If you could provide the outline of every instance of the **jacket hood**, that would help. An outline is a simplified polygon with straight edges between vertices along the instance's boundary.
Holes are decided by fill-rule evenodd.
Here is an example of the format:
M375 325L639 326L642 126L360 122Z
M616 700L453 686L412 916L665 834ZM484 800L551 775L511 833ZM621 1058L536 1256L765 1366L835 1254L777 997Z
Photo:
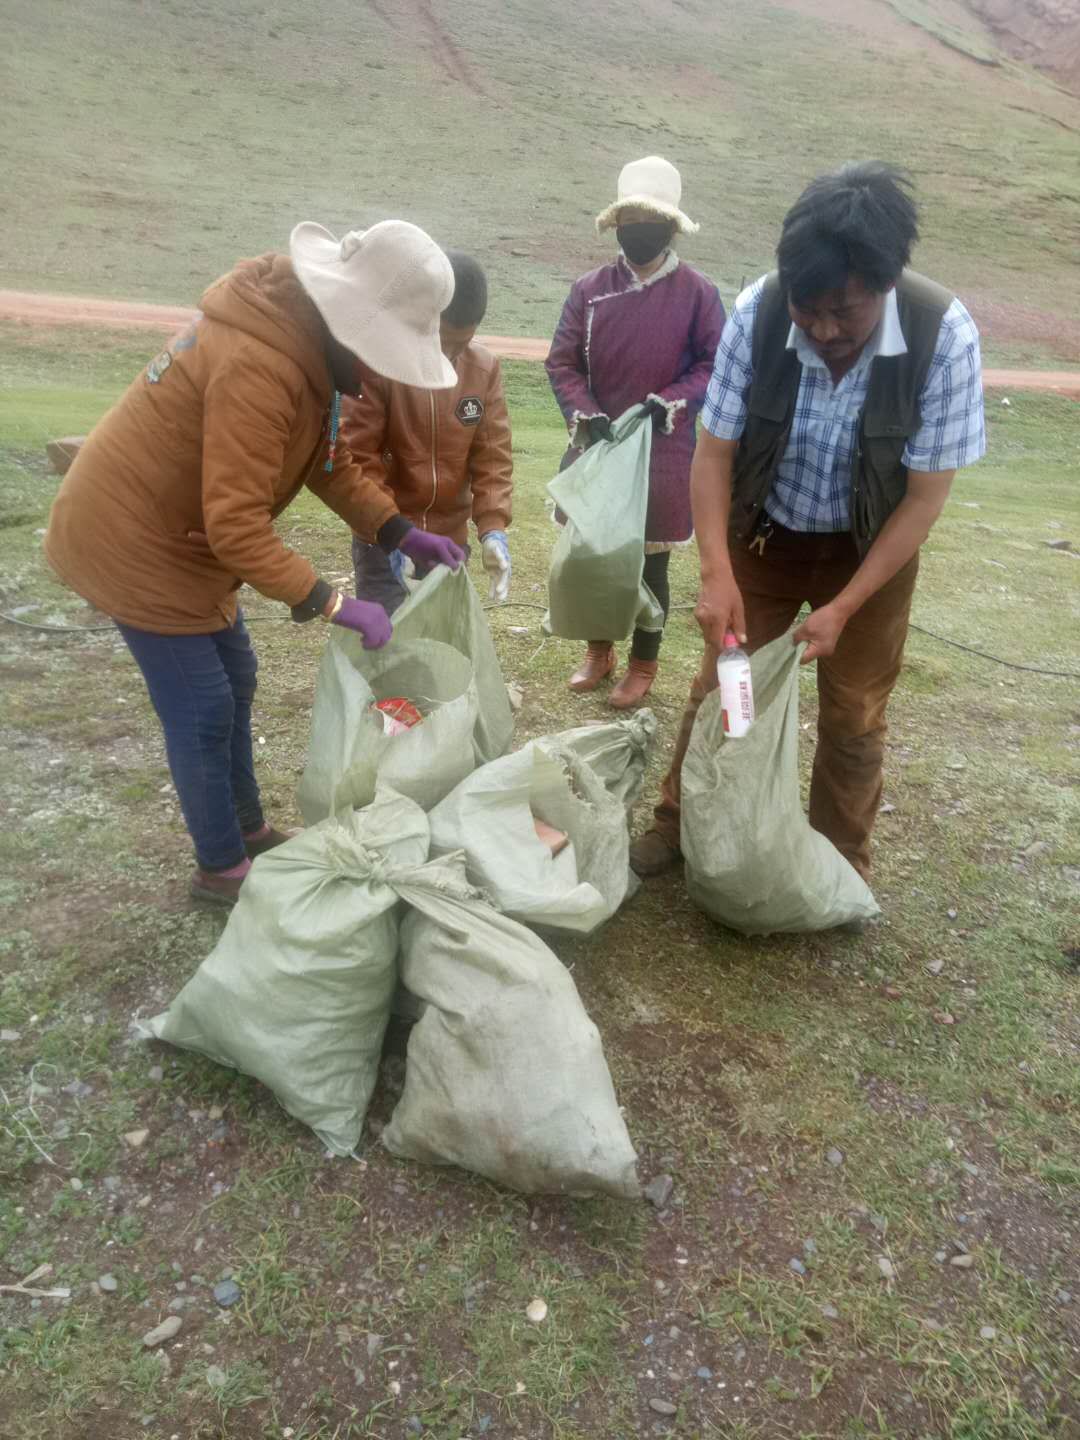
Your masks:
M328 401L333 389L324 348L322 322L314 305L296 277L291 260L283 254L270 253L254 259L240 260L232 270L209 287L202 298L201 310L208 317L238 329L287 356L300 366L316 393Z

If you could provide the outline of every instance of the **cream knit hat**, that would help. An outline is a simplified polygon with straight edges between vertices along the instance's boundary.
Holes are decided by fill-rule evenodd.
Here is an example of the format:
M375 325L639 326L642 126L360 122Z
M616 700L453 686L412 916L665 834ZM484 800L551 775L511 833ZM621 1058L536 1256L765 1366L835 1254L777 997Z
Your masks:
M297 276L335 338L379 374L395 381L427 389L449 388L457 383L457 374L440 349L439 317L454 295L454 275L448 258L423 230L405 221L390 219L363 231L350 231L339 241L322 226L310 221L296 225L290 236L290 253Z
M626 164L618 176L617 199L597 216L596 227L599 233L618 225L618 212L625 207L641 208L675 222L677 230L684 234L696 234L700 227L680 209L682 185L679 171L669 161L658 156L651 156Z

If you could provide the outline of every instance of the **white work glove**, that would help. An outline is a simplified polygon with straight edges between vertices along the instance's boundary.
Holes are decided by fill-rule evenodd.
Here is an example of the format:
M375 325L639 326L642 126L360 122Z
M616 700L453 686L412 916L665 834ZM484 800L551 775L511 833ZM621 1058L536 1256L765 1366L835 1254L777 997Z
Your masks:
M480 537L482 546L482 563L490 578L489 600L499 604L505 603L508 599L512 568L508 539L506 533L500 530L493 530Z

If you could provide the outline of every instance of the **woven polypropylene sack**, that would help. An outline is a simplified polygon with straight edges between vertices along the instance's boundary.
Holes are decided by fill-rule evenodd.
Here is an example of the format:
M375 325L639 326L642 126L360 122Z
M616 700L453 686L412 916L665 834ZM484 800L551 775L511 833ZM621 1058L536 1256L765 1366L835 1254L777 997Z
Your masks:
M636 885L628 865L629 836L625 810L586 763L552 737L545 737L473 771L429 814L432 856L460 849L465 853L469 880L484 891L500 911L527 923L588 933L611 916ZM543 821L568 837L566 848L556 855L537 835L533 819Z
M512 734L512 711L486 620L463 566L455 573L441 566L425 579L394 615L392 640L381 650L365 650L358 635L335 627L323 653L316 687L307 760L298 793L304 821L310 825L345 805L363 806L372 800L377 782L387 784L428 810L477 765L504 753ZM422 712L423 721L404 734L386 735L381 716L370 708L376 701L405 697Z
M256 859L217 945L165 1012L142 1025L142 1034L199 1052L263 1081L288 1112L304 1123L337 1155L349 1154L357 1144L374 1084L397 977L398 909L391 878L400 867L410 872L428 855L428 824L422 809L400 796L382 789L371 807L320 822Z
M642 792L646 769L657 729L657 719L649 708L642 708L630 715L613 721L598 721L557 733L551 737L561 748L568 750L586 762L612 795L621 801L628 812L633 807Z
M704 911L731 928L746 934L827 929L849 921L874 917L880 912L869 887L831 842L811 827L801 805L798 763L799 648L787 633L750 657L756 717L748 733L737 740L725 737L719 691L710 692L700 707L683 764L681 783L681 842L688 893Z
M551 557L548 581L548 611L542 622L544 630L562 638L619 641L638 628L655 632L663 628L663 614L658 601L643 580L644 538L648 497L652 426L643 406L635 406L613 424L613 441L598 441L547 485L548 492L565 518Z
M403 983L425 1006L409 1037L404 1091L381 1138L392 1154L434 1164L454 1164L525 1193L610 1194L629 1199L637 1196L636 1157L616 1098L597 1029L587 1015L568 970L531 930L492 909L466 882L462 855L434 859L398 888L412 910L402 923L400 964Z

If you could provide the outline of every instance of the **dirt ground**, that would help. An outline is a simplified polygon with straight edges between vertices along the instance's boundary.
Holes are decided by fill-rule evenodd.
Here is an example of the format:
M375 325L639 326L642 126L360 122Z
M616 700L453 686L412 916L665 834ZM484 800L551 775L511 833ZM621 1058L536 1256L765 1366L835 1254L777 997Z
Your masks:
M42 326L81 324L108 328L143 329L163 333L188 324L194 312L184 307L53 294L0 290L0 319ZM984 369L984 382L987 387L1055 393L1080 400L1080 371L1052 370L997 369ZM478 337L501 358L540 361L546 357L550 342L543 338L486 335ZM1022 325L1012 313L1006 328L1008 338L1032 340L1048 335L1051 317L1025 311L1027 323ZM1059 333L1063 322L1058 320L1055 327ZM1076 325L1079 345L1080 324Z

